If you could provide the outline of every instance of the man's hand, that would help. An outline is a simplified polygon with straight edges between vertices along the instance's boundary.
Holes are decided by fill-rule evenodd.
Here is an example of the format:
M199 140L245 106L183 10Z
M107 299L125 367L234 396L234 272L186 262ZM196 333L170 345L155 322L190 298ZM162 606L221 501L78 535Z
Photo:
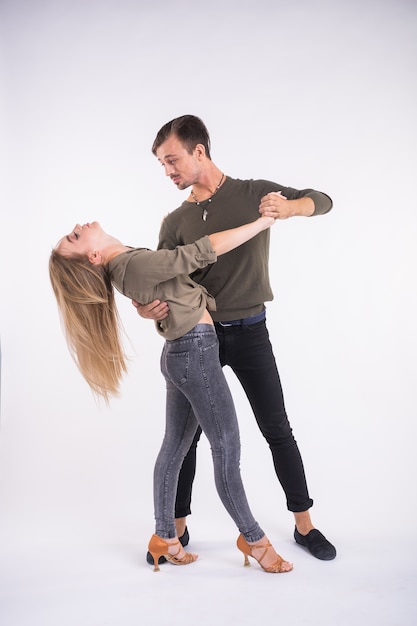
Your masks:
M155 300L147 305L143 305L132 299L132 304L136 307L138 314L145 319L151 319L156 321L160 321L168 317L169 312L169 308L167 303L159 300Z
M262 214L266 213L269 215L273 215L275 219L286 219L295 216L309 216L313 214L315 206L313 201L310 197L305 197L294 200L289 200L279 192L271 192L262 198L259 208L259 212Z

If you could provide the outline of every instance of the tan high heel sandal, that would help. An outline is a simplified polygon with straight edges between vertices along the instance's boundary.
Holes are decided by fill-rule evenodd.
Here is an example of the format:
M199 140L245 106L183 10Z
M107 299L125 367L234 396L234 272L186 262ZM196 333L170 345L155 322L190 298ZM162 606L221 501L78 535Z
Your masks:
M162 538L154 534L153 533L148 545L148 549L154 561L154 571L160 571L158 561L161 556L164 556L166 560L176 565L187 565L197 560L198 555L186 552L182 558L178 558L177 555L181 552L183 548L179 540L173 543L169 543ZM173 555L169 553L169 546L178 546L177 552Z
M250 556L256 560L265 572L270 573L283 573L291 571L293 569L293 565L289 563L291 569L283 569L283 564L287 562L278 555L278 558L272 565L265 567L261 564L268 550L272 545L267 538L266 545L253 544L249 544L245 539L241 533L237 540L237 547L244 555L244 566L250 566L248 556ZM253 550L257 548L264 548L264 551L259 559L252 554Z

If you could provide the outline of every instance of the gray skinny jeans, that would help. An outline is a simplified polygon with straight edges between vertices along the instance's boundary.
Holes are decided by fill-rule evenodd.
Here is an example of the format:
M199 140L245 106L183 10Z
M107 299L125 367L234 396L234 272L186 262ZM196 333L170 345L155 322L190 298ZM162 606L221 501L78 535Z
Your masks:
M263 538L264 533L254 518L249 507L240 474L240 441L238 424L232 397L219 361L218 339L214 327L209 324L198 324L189 332L177 340L166 341L161 356L161 370L166 380L166 427L164 439L154 469L155 534L163 538L172 538L176 536L174 513L178 479L183 460L189 449L199 424L208 438L211 448L216 488L222 502L238 528L248 542L255 542Z

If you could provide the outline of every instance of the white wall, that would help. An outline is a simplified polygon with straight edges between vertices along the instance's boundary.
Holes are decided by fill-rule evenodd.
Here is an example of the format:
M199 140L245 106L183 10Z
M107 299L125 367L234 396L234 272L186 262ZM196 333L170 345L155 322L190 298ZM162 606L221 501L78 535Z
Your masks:
M416 244L417 213L414 187L416 172L416 4L411 1L271 1L209 2L108 0L104 2L3 0L0 6L1 34L1 134L3 177L0 230L2 385L0 445L1 539L5 545L50 542L59 538L123 532L144 543L153 526L151 487L153 462L162 436L164 417L164 385L159 369L160 340L150 324L138 318L128 300L120 300L121 313L132 344L132 363L120 397L108 408L98 406L68 355L46 269L50 248L77 222L98 219L106 229L131 245L155 246L161 217L185 199L165 176L149 150L157 130L169 119L188 112L201 116L211 131L214 161L230 176L268 178L289 186L318 188L332 195L335 207L329 215L310 220L298 218L275 225L270 263L275 299L268 307L269 326L285 390L287 407L306 466L317 524L329 528L371 526L378 513L381 536L400 527L415 539L415 514L410 513L416 468L414 449L416 408ZM260 521L273 515L287 531L291 525L267 450L237 383L230 377L241 423L243 446L242 465L251 503ZM194 504L194 518L233 528L215 497L207 445L202 443Z

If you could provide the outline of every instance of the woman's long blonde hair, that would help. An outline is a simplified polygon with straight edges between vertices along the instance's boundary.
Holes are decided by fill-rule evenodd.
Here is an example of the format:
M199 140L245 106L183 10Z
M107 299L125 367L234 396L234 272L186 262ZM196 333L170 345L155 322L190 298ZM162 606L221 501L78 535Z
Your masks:
M100 265L92 265L86 256L78 255L66 258L54 249L50 255L49 268L50 279L57 302L69 349L80 371L94 393L108 401L110 396L118 393L120 381L126 370L126 359L121 340L121 326L115 302L114 292L107 269Z

